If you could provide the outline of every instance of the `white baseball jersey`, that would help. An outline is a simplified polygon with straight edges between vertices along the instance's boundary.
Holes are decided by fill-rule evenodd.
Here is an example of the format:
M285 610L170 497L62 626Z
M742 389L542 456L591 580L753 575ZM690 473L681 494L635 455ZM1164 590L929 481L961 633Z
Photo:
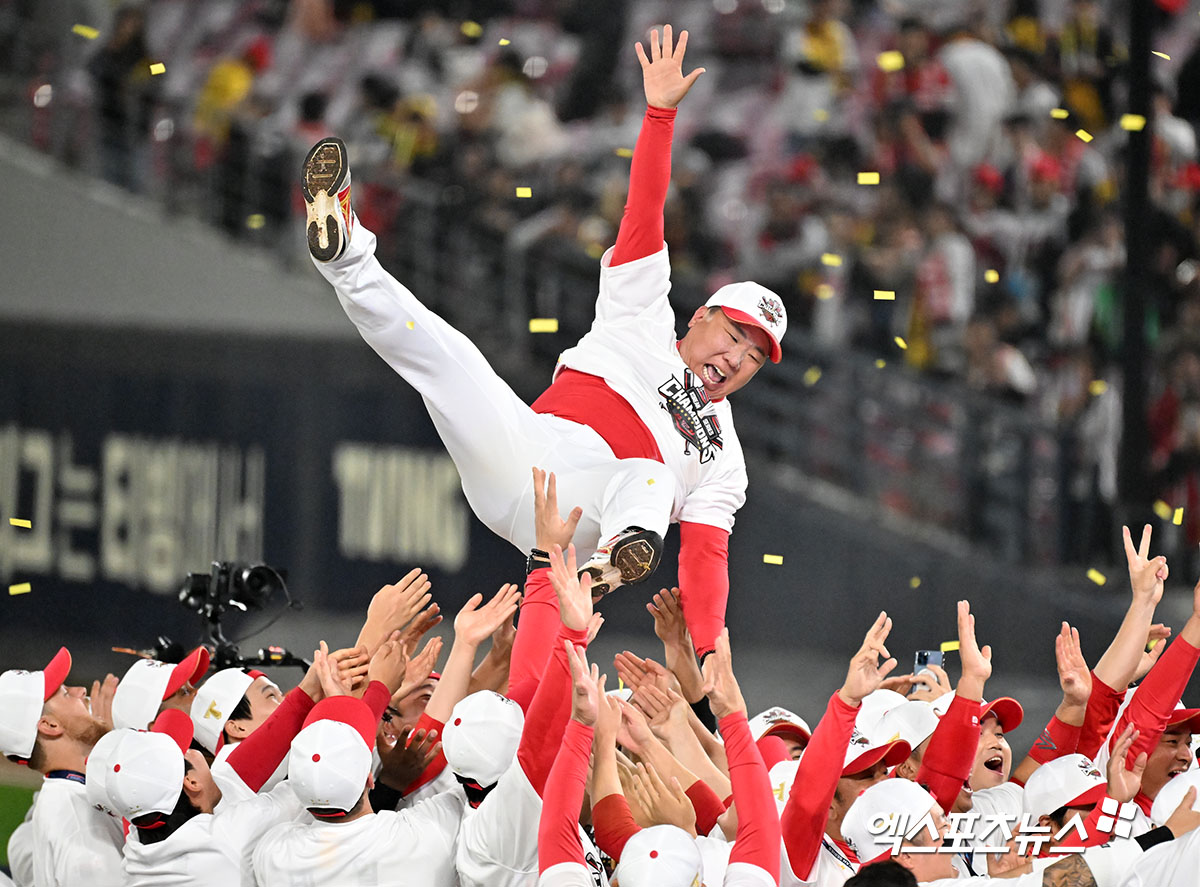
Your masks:
M823 835L821 845L811 871L806 879L801 879L794 874L787 856L786 846L781 843L781 868L780 887L839 887L857 873L859 865L838 847L828 835Z
M33 863L33 836L32 817L40 791L34 795L32 804L26 813L24 820L11 834L7 847L8 864L16 887L33 887L34 882Z
M461 792L461 789L450 768L446 766L435 778L425 785L402 798L397 805L397 810L410 809L423 801L427 800L447 791Z
M257 885L266 887L456 887L454 851L465 800L461 792L445 792L406 811L374 813L349 822L317 821L306 815L307 821L286 823L270 830L259 842L252 858Z
M124 842L121 821L92 807L88 801L84 783L66 779L46 779L35 806L32 820L33 836L33 883L38 887L119 887L125 883L122 867L121 847Z
M124 867L130 887L254 887L252 856L257 843L266 832L276 825L308 815L286 781L271 792L232 802L223 799L212 814L198 814L161 842L141 844L137 831L132 829L124 849Z
M1024 787L1012 782L1005 782L997 787L972 792L972 813L979 815L972 842L977 847L997 847L1005 844L1006 840L1003 829L998 827L984 835L983 829L991 828L998 818L1003 818L1008 829L1015 832L1021 821L1024 801ZM980 875L988 872L987 854L976 851L971 858L971 868Z
M540 797L532 786L518 761L514 761L477 809L466 808L461 828L455 861L462 887L530 887L538 883L538 827L543 805ZM585 882L589 887L601 887L608 884L598 849L580 826L579 833L589 876Z
M1152 847L1137 860L1121 883L1121 887L1195 887L1200 878L1200 830L1196 829L1177 839Z
M713 403L680 356L676 345L675 316L668 299L671 273L666 245L654 255L611 267L611 247L601 260L600 289L593 326L577 345L561 353L560 365L600 377L629 403L653 435L666 466L677 480L671 520L709 524L731 532L735 513L745 501L747 479L745 463L728 398Z

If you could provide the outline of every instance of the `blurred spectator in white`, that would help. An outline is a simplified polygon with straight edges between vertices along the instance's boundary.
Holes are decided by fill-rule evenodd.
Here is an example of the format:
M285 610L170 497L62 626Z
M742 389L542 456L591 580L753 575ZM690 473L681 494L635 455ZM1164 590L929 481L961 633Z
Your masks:
M981 314L972 318L968 324L964 339L967 360L965 378L970 387L1006 398L1022 401L1036 391L1037 383L1035 371L1023 353L1013 345L1000 341L994 321L989 316Z
M1051 313L1048 334L1049 342L1058 347L1082 346L1092 334L1095 311L1105 289L1110 291L1107 301L1111 303L1111 291L1116 283L1116 278L1125 265L1124 234L1120 218L1114 213L1106 213L1087 231L1082 239L1063 254L1058 266L1058 287L1051 297Z
M955 89L953 108L954 116L948 137L950 154L959 170L970 169L987 159L999 142L1001 121L1012 108L1016 93L1009 64L995 47L982 41L966 28L957 28L952 32L937 56L948 72Z
M935 368L944 372L960 373L963 368L962 346L964 333L975 308L975 255L970 242L960 229L953 208L945 203L935 203L925 210L922 221L927 246L916 270L915 289L907 325L908 349L905 354L907 362L922 368Z

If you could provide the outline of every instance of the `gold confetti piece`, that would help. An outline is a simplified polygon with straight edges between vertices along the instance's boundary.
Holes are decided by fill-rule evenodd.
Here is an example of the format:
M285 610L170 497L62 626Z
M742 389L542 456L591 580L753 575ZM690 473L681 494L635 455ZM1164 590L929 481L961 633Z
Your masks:
M166 68L164 63L157 62L151 64L149 68L151 75L159 75L165 73Z
M1120 127L1124 130L1132 132L1139 132L1143 130L1146 124L1146 119L1144 116L1135 114L1123 114L1120 119Z
M247 227L254 230L260 229L264 227L266 222L264 214L256 213L249 216L246 221Z
M509 45L511 41L507 38L500 38L497 45L504 46Z
M821 378L822 372L820 368L816 366L812 366L804 373L803 380L804 384L809 387L813 386Z
M896 336L894 339L896 345L902 350L907 350L908 346L905 340L901 336Z
M880 182L880 174L876 171L870 171L868 172L859 172L857 175L857 183L860 185L878 185Z
M819 300L827 300L833 297L835 293L834 289L831 284L821 283L815 289L815 293Z
M1171 57L1167 54L1159 51L1152 51L1152 55L1156 56L1169 61Z
M622 147L615 150L616 155L620 157L627 158L631 158L633 155L633 150L629 148Z
M1155 501L1153 505L1153 510L1160 519L1165 521L1171 518L1173 511L1170 505L1161 499Z
M1090 133L1083 129L1078 129L1075 134L1081 141L1088 143L1093 140L1093 136Z
M529 329L530 333L556 333L558 330L558 320L555 318L532 318L529 322Z
M618 679L618 690L624 690L624 684L623 679L619 678Z
M783 565L783 555L763 554L763 562L766 564L779 565Z
M84 24L75 24L72 29L73 33L86 39L91 40L96 39L99 35L98 29Z
M944 653L949 652L956 652L960 650L960 642L957 640L948 641L942 642L940 646L940 651Z
M880 300L895 301L895 291L878 290L874 290L874 300Z
M516 187L515 192L517 198L532 198L532 188L527 186L522 186L520 187Z
M9 585L8 591L10 595L18 595L31 592L31 583L20 583L20 584Z
M1107 391L1108 387L1107 383L1103 380L1098 379L1090 382L1088 388L1089 394L1096 396L1102 395Z
M1183 521L1184 509L1183 507L1177 507L1174 511L1172 521L1174 525L1181 526Z
M830 116L829 111L825 109L815 109L813 113L814 119L819 122L826 122Z
M903 54L898 51L892 50L883 52L878 55L876 60L879 68L884 71L890 73L902 70L905 65L905 60Z
M655 482L655 478L651 478L647 480L647 484L648 486L652 486Z
M1066 119L1069 115L1069 110L1062 108L1053 108L1050 113L1052 118L1061 120Z
M918 588L921 584L921 580L919 576L914 576L910 578L909 583L910 588L914 589Z
M1149 640L1145 648L1147 652L1153 651L1159 642L1161 640L1157 638L1155 639Z
M886 360L880 358L875 360L875 365L877 369L883 369L886 365Z
M1099 586L1103 586L1107 581L1106 576L1094 568L1090 568L1087 572L1087 578Z
M821 258L822 263L827 266L836 267L840 267L842 264L842 257L836 254L830 253L824 253Z
M986 269L984 277L986 282L990 284L994 284L998 282L999 278L999 274L997 270L993 269Z
M32 524L31 520L26 519L10 518L9 521L10 525L30 529L32 528Z
M470 38L477 38L481 36L483 32L483 27L478 23L474 21L464 21L460 27L462 34Z
M411 320L406 322L406 325L409 330L411 330L415 328L415 323Z
M599 260L605 251L604 245L599 243L590 243L584 248L587 255L593 259Z

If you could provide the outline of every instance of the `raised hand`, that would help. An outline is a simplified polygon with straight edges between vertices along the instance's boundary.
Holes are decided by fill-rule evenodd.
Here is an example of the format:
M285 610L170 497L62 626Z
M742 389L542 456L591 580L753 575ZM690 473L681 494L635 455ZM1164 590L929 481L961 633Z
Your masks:
M610 695L606 693L601 696L598 703L598 718L595 727L595 747L600 747L604 744L615 745L622 722L622 713L620 701L615 695Z
M976 639L974 615L970 613L970 601L963 600L958 602L957 611L958 632L960 648L959 652L962 669L957 689L957 694L973 700L982 701L984 687L992 671L991 659L992 653L990 646L979 647Z
M713 715L719 719L739 711L745 712L746 705L733 671L728 629L724 627L716 642L714 652L706 658L702 670L704 681L704 691L708 698Z
M310 671L314 673L319 684L320 692L325 698L342 695L351 695L350 688L342 681L339 671L331 658L326 642L323 640L319 642L319 649L313 652L313 665Z
M681 649L691 653L692 647L680 600L680 588L669 589L663 589L654 595L652 603L646 603L646 609L653 617L655 634L666 647Z
M1150 626L1145 646L1150 649L1143 651L1130 683L1136 683L1146 676L1161 656L1167 645L1164 641L1171 636L1172 628L1161 623L1157 623Z
M599 716L600 698L605 695L604 687L607 676L600 676L597 664L588 665L585 650L576 648L572 642L564 639L565 646L573 680L572 711L572 718L585 726L595 726Z
M1092 679L1090 670L1081 650L1079 632L1064 621L1055 642L1056 661L1064 702L1076 707L1086 707L1092 688Z
M640 42L635 45L635 50L642 68L644 90L648 105L659 108L675 108L706 69L698 68L685 77L681 71L689 33L685 30L680 32L678 43L672 48L672 30L670 25L664 25L661 43L657 29L652 30L650 40L650 57L648 58Z
M909 695L909 699L932 702L954 689L948 675L942 667L935 664L925 665L926 670L910 676L912 685L918 687ZM891 678L881 682L881 687L886 687Z
M402 699L423 684L434 670L443 646L443 638L435 637L427 641L423 649L417 655L409 657L403 683L393 695L393 701L397 702Z
M1107 765L1107 794L1112 798L1123 803L1133 800L1140 788L1148 757L1145 752L1140 753L1135 760L1132 768L1127 767L1127 753L1138 738L1139 732L1131 722L1116 741L1112 749L1110 758Z
M365 646L360 645L356 647L339 649L329 654L329 658L332 665L337 668L340 678L340 682L349 688L351 692L360 695L357 691L365 689L365 683L370 657Z
M1138 550L1134 549L1129 528L1123 527L1123 541L1134 599L1152 606L1160 602L1164 589L1164 583L1170 573L1164 556L1149 558L1152 529L1150 524L1145 524Z
M642 754L647 743L653 742L655 738L643 713L636 707L630 703L621 701L621 725L618 734L618 741L621 746L636 754Z
M381 627L382 634L385 638L391 631L402 629L429 604L431 597L430 591L431 585L426 574L415 568L396 583L382 587L373 597L368 609L368 623L374 623Z
M442 622L443 618L440 614L440 606L436 603L430 603L426 608L417 614L402 632L399 640L410 649L416 649L421 638L432 629Z
M472 647L477 647L494 633L501 624L510 620L517 609L521 596L517 585L509 583L502 586L493 598L481 606L483 598L481 594L474 595L464 606L454 620L455 638Z
M403 791L416 781L436 756L441 747L437 729L413 731L413 727L404 727L394 743L377 742L377 748L382 764L378 777L380 782L398 791Z
M572 543L567 549L565 557L562 548L556 545L549 550L551 565L549 577L558 598L561 622L568 628L577 631L586 631L592 615L591 576L586 573L580 578L578 572L575 549Z
M881 612L867 633L861 647L851 659L845 682L839 692L844 702L854 707L858 706L865 697L878 688L885 677L896 667L897 661L891 657L884 643L892 627L892 622L885 612ZM885 657L885 661L880 665L879 656Z
M368 682L379 681L387 688L390 697L403 685L408 663L408 652L395 638L398 632L375 652L370 661L367 672Z
M597 636L605 621L603 615L598 612L594 612L588 623L586 644L590 646Z
M654 768L639 762L634 769L632 787L643 807L656 824L668 824L677 826L692 835L696 836L696 814L690 799L676 777L670 777L669 784L662 779Z
M1187 789L1182 801L1165 824L1172 832L1176 839L1180 838L1200 826L1200 813L1193 809L1197 796L1197 788L1193 786Z
M564 522L558 510L555 473L550 472L547 479L547 473L534 466L532 470L535 501L534 515L535 519L535 543L537 548L548 552L556 545L563 547L569 545L583 513L582 508L574 507Z
M89 697L89 706L92 717L107 729L112 730L114 726L112 715L112 703L119 680L115 675L108 673L103 682L94 680Z
M614 658L614 664L621 680L633 690L639 689L643 684L650 683L662 690L678 689L678 682L670 671L651 659L642 659L629 651L623 651Z
M683 697L673 691L665 692L652 684L647 683L634 693L632 701L646 714L653 734L665 742L668 735L677 730L690 730L687 717L687 705Z

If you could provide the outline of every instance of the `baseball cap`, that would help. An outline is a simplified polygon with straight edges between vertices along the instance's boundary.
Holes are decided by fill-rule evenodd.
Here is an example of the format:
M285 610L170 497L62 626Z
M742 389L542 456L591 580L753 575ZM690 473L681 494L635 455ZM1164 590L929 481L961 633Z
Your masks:
M130 733L137 732L127 728L117 728L106 733L94 746L85 761L86 773L86 794L89 804L109 814L116 815L116 811L109 798L106 785L110 766L110 760L120 744Z
M1193 810L1200 811L1200 770L1193 769L1179 774L1168 780L1160 789L1154 800L1151 810L1150 817L1153 823L1157 825L1165 824L1170 817L1182 802L1188 789L1194 787L1198 789L1197 799L1193 804Z
M1103 800L1107 786L1106 778L1089 758L1080 754L1071 754L1052 760L1041 766L1032 774L1026 783L1023 798L1023 812L1034 818L1050 814L1062 807L1080 807L1097 804Z
M510 699L492 691L479 691L464 698L454 708L442 732L442 747L448 764L455 775L475 782L483 788L495 784L511 764L516 754L524 724L524 716L519 706Z
M915 749L933 734L939 722L939 716L931 704L922 700L906 700L883 714L875 728L878 734L884 736L896 736L908 743L911 749Z
M782 707L772 707L752 717L748 724L752 737L756 742L765 736L787 736L807 744L813 731L803 718Z
M1200 708L1186 708L1178 704L1170 716L1165 731L1176 731L1182 728L1193 734L1200 733Z
M980 723L988 714L995 714L1004 732L1011 732L1022 724L1024 714L1022 706L1012 697L1000 697L990 702L985 701L981 702Z
M909 743L895 735L884 738L873 729L866 733L856 724L852 732L845 754L842 775L846 776L861 772L874 766L881 761L889 768L899 765L911 755L911 748Z
M149 731L128 730L109 755L107 772L104 778L104 788L114 813L128 820L155 813L166 816L173 812L179 800L185 773L184 751L189 747L192 739L192 725L189 717L181 711L170 709L160 714ZM93 769L89 763L89 776Z
M881 688L872 692L862 699L861 705L856 717L856 723L863 729L873 729L880 719L887 711L900 705L908 700L903 695L891 690Z
M288 759L288 774L289 782L304 808L328 808L337 811L347 811L353 808L362 795L371 771L373 751L377 722L369 707L359 699L347 696L325 698L311 710L301 731L293 738Z
M257 678L265 676L262 672L237 668L228 668L214 673L198 689L191 707L191 715L196 741L214 755L222 744L223 729L233 711Z
M188 683L198 685L208 670L209 654L206 648L198 647L177 664L148 659L138 659L119 682L112 704L114 726L144 729L157 717L161 703Z
M938 803L929 793L914 782L906 779L888 779L873 785L861 793L846 813L841 828L843 838L854 851L863 865L888 857L897 832L907 833L915 828ZM893 821L897 823L894 829L884 825Z
M614 875L622 887L697 887L701 884L702 860L699 848L694 838L675 825L656 825L640 830L629 839L621 853L621 858Z
M706 307L720 307L728 317L738 323L756 326L766 331L771 343L770 359L775 364L781 360L781 341L786 331L787 323L786 312L781 300L774 292L755 282L743 281L722 286L705 303Z
M783 760L769 767L768 776L776 803L778 813L782 814L799 766L799 760Z
M71 653L62 646L42 671L7 670L0 675L0 753L27 763L36 744L38 723L44 705L61 687L71 669Z

